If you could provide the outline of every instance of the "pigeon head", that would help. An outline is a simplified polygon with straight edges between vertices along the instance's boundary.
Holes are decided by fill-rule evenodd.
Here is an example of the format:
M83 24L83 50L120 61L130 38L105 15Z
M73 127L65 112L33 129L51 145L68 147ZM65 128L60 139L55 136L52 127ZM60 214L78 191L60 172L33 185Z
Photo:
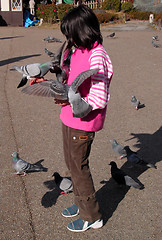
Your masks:
M60 174L58 172L54 172L54 174L52 176L56 178L60 177Z
M117 167L117 164L113 161L112 161L108 164L115 167Z
M13 152L11 156L14 158L17 158L18 157L18 153L17 152Z
M114 139L109 141L114 145L118 145L117 141Z
M131 151L129 146L125 146L124 148L126 151L127 152Z
M132 96L132 97L131 101L134 102L138 101L137 100L135 96Z

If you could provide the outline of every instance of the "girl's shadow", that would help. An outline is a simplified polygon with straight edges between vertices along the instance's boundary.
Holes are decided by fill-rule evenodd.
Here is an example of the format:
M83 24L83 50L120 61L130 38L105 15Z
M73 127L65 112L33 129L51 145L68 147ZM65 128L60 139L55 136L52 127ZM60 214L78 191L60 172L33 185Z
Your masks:
M105 224L115 211L118 205L124 198L129 190L129 187L120 187L116 184L112 178L109 179L103 187L98 190L96 194L99 204L101 213L103 217L104 223ZM160 161L161 161L162 157L162 127L160 127L155 133L151 134L143 133L145 134L137 134L131 133L132 137L137 139L137 143L135 146L141 148L137 151L138 155L143 157L143 159L154 164L155 164ZM128 174L135 179L139 179L137 178L149 168L141 166L136 166L132 168L128 168L130 164L126 161L124 165L120 168ZM152 169L156 171L158 170L154 169Z

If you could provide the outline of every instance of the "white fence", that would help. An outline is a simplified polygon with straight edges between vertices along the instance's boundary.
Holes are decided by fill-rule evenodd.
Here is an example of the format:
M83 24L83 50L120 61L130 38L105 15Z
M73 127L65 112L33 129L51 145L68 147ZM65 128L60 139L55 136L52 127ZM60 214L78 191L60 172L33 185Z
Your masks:
M93 0L91 1L86 1L88 2L84 1L83 0L83 4L86 5L92 9L101 8L102 6L102 2L103 4L104 0ZM76 5L74 2L74 6L78 6L79 2L78 1Z

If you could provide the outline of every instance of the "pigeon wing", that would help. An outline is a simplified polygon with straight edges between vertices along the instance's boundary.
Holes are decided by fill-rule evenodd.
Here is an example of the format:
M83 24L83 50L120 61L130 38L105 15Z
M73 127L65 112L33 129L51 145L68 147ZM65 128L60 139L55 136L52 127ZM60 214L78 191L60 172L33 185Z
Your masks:
M51 90L50 85L52 81L53 80L47 80L49 81L45 81L40 83L34 84L30 86L28 86L22 89L22 92L26 94L39 96L46 97L54 97L53 94L53 92Z
M46 48L45 49L45 53L50 57L54 57L55 55L56 54L50 51Z
M71 180L67 178L63 178L61 182L59 187L61 187L59 188L65 192L71 191L72 189L72 181Z
M85 71L79 74L74 80L71 85L72 90L76 93L78 88L83 82L84 80L95 74L97 74L97 72L101 69L96 68L98 69L93 69Z
M14 166L15 170L20 173L23 172L25 172L27 169L28 171L28 169L30 166L31 165L27 162L21 159L20 158Z
M35 64L31 64L23 66L23 71L25 74L30 76L31 77L35 77L39 75L41 73L40 68L40 64L38 63L33 63Z
M124 175L126 185L128 186L132 186L132 187L140 189L141 187L138 183L133 180L130 176L126 175L125 177Z
M62 65L61 61L62 63L63 53L62 55L63 52L64 46L65 48L66 40L61 46L56 52L56 53L53 58L52 61L54 65L58 65L62 66L61 63Z

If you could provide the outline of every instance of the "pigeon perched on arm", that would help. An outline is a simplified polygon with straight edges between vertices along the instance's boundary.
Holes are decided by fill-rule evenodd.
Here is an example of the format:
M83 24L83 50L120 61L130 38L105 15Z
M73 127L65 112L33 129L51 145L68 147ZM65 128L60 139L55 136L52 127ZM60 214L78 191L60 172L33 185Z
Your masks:
M40 64L41 63L27 64L29 65L19 66L21 67L14 65L13 67L15 70L19 72L23 75L21 80L18 86L16 87L19 88L25 85L27 82L29 78L33 78L37 77L38 78L42 78L51 70L53 70L53 63L51 62L47 62Z
M65 59L63 61L63 52L66 42L66 40L62 45L57 51L58 52L54 53L45 48L45 51L50 58L51 56L51 60L52 62L54 67L54 71L52 72L56 73L57 80L62 83L68 78L70 64L71 56L73 52L73 50L72 49L66 50L68 53Z
M137 110L138 110L140 105L140 101L134 96L132 96L131 103L136 109Z
M147 162L141 159L137 154L137 152L132 151L129 146L125 146L124 149L125 149L127 154L127 158L128 162L129 162L135 165L135 164L145 166L151 168L157 168L154 164L150 163Z
M73 113L75 117L82 117L86 115L84 114L88 114L91 109L91 106L82 98L81 97L79 93L77 93L78 88L83 82L86 79L99 71L99 69L92 69L83 72L78 75L74 80L71 85L63 84L56 80L50 80L29 86L22 89L22 92L30 95L34 95L48 97L52 97L58 100L66 100L70 103L73 110Z
M57 172L56 171L53 175L55 179L55 182L58 188L62 191L61 194L67 194L73 191L73 187L72 182L69 178L60 176L61 175Z
M40 164L40 161L34 164L32 164L20 158L19 157L18 153L17 152L13 152L15 153L12 153L12 163L13 167L16 171L17 172L12 174L17 174L17 175L21 174L19 175L24 176L27 174L25 173L32 172L43 172L41 171L47 172L48 169L44 167Z
M43 39L43 40L49 42L47 43L58 42L63 42L61 40L54 37L48 36L48 37Z
M111 165L111 174L113 179L120 185L125 185L131 187L131 186L135 188L139 189L143 188L140 184L135 181L128 175L123 171L117 167L117 164L113 161L111 161L109 165Z
M112 143L112 148L115 153L119 155L120 155L120 159L124 158L124 156L125 158L127 154L125 148L124 150L124 146L120 145L115 139L109 141Z

